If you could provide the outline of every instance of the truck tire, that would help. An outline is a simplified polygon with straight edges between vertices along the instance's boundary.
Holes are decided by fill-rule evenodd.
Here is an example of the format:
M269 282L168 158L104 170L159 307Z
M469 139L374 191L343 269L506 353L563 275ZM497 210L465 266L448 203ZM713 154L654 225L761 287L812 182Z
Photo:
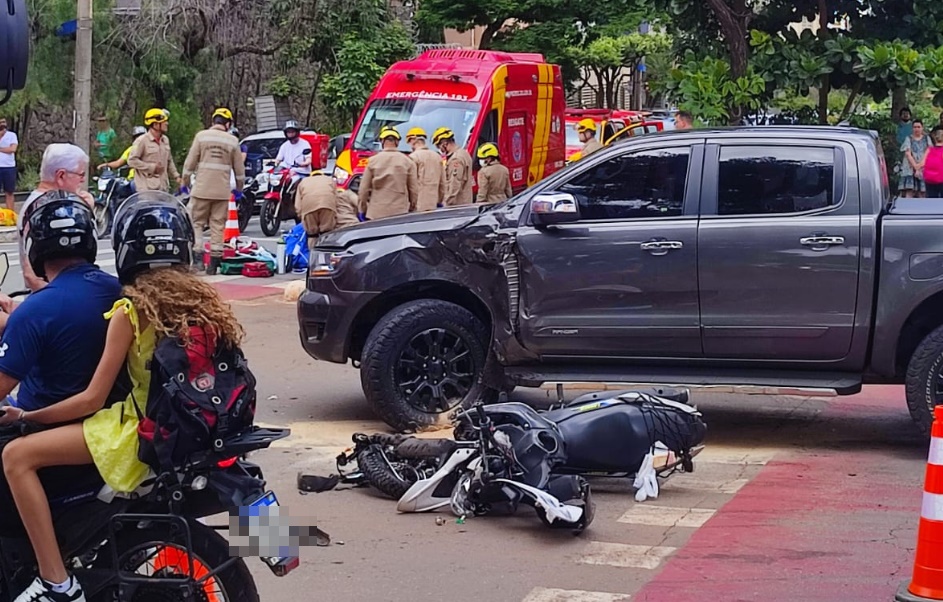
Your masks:
M395 308L383 317L368 335L362 355L361 375L362 387L368 403L378 416L397 431L412 432L449 424L448 415L459 406L467 406L482 398L488 404L496 399L497 392L480 384L480 377L488 353L489 333L484 324L469 311L453 303L439 300L426 299L406 303Z
M939 327L924 338L916 349L909 362L906 375L906 400L910 414L923 434L928 436L933 419L932 408L943 402L943 327Z

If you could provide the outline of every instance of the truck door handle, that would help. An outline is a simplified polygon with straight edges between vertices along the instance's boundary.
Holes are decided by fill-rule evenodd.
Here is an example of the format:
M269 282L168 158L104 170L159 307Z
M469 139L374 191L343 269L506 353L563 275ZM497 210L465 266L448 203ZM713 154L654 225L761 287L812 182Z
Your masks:
M669 241L661 240L659 241L651 241L643 243L639 246L642 250L656 253L663 254L671 250L678 250L683 248L683 243L680 241Z
M820 235L818 236L813 236L801 238L799 243L805 246L816 247L825 247L837 245L844 245L845 241L844 237L838 236L826 236Z

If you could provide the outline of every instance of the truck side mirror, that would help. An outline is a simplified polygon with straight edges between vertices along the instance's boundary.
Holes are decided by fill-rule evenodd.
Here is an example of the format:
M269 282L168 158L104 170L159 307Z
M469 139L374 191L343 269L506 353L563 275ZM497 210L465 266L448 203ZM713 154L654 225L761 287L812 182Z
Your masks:
M530 210L532 224L536 227L543 227L560 224L579 222L580 216L578 204L572 194L557 192L537 194L531 201Z

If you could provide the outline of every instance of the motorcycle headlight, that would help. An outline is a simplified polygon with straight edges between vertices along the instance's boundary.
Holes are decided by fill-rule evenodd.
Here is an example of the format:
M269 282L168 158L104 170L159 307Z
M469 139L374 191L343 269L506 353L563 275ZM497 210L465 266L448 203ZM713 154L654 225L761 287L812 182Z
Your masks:
M281 174L271 173L269 175L268 182L270 186L276 187L280 185L281 179Z
M346 183L350 175L347 171L339 167L335 167L333 174L334 179L338 185L342 185Z
M344 259L350 256L348 253L344 252L339 253L335 252L315 252L313 255L313 260L310 265L309 274L312 277L330 277L339 269Z
M103 192L107 190L108 186L109 180L105 179L99 179L97 183L97 186L98 190Z

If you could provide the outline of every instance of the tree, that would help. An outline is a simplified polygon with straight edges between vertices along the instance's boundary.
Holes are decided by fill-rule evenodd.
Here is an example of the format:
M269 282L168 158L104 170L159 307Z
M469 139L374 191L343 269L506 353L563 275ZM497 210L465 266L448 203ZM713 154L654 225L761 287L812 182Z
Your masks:
M343 39L336 54L336 70L324 77L322 87L323 97L327 105L341 114L350 115L354 121L368 99L374 87L389 66L393 63L411 56L415 48L409 35L399 23L390 23L373 39L365 39L358 33L351 33Z
M627 75L636 72L643 58L648 55L662 52L670 46L670 42L664 34L645 35L635 32L625 35L599 37L588 44L585 48L577 47L571 48L571 54L579 64L586 68L593 76L594 81L585 81L595 91L597 96L597 106L602 107L613 108L617 107L618 93Z

